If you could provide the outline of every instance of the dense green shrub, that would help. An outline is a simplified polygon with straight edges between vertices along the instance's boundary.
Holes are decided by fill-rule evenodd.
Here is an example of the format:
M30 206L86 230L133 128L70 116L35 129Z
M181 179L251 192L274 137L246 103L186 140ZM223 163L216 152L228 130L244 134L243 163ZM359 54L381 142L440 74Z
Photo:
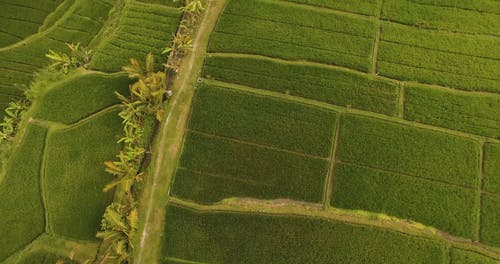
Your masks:
M341 120L342 126L338 150L338 159L356 164L390 171L403 174L408 174L433 180L474 187L479 184L478 172L480 147L476 141L466 138L425 129L383 121L374 118L358 116L347 114Z
M173 194L177 196L202 203L212 203L232 196L245 197L251 197L264 199L287 198L312 202L320 202L323 195L323 188L329 165L327 160L306 157L299 155L213 137L193 132L188 132L183 151L179 165L179 169L174 181Z
M121 146L116 143L121 133L121 120L117 115L118 111L111 111L99 115L86 122L74 127L56 131L50 134L47 142L48 148L46 155L45 182L49 216L49 224L53 232L68 237L85 240L94 240L99 227L100 220L105 208L112 200L112 193L106 193L102 191L105 184L112 179L105 173L103 162L112 159L119 150Z
M325 157L330 155L336 118L335 112L263 96L253 95L243 92L208 85L204 85L197 92L190 120L189 128L198 131L269 146Z
M500 144L487 143L484 148L485 152L484 155L484 166L483 168L484 172L483 187L485 191L492 192L500 195Z
M166 230L163 240L163 256L160 263L198 262L206 263L361 263L383 264L399 263L431 263L442 264L447 263L447 252L445 243L407 235L400 233L368 226L352 225L344 222L330 221L319 219L288 216L278 216L216 212L210 213L198 213L178 207L170 206L167 212Z
M431 226L460 237L474 238L476 233L478 205L476 201L477 191L473 189L468 189L389 172L371 169L366 167L341 163L336 165L334 173L335 177L333 189L332 205L336 207L382 213L405 219L410 219Z
M18 148L13 154L10 160L10 166L7 171L5 177L0 183L0 212L2 212L2 218L0 226L0 262L15 252L23 248L42 233L45 227L44 210L40 188L40 171L42 163L42 158L46 133L46 129L38 126L28 125L22 140L22 144Z
M500 139L500 103L500 95L490 95L466 93L462 93L450 90L438 89L422 86L413 85L405 87L404 119L415 121L465 132Z
M208 49L211 52L225 52L257 54L285 59L306 60L351 67L359 70L368 71L371 65L371 55L373 48L374 29L375 25L373 21L355 19L350 17L271 2L261 0L252 2L239 0L231 0L228 5L225 12L219 19L215 32L212 34Z
M205 77L223 81L245 85L257 88L279 92L325 102L336 105L349 107L391 115L395 115L397 111L398 84L363 74L314 65L306 65L298 63L285 63L263 58L220 56L210 55L206 58L203 73Z

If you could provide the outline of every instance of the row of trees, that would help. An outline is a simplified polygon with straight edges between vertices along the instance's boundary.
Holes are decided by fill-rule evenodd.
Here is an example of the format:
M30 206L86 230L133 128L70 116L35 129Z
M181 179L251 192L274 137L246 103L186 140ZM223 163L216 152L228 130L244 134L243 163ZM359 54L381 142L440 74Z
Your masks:
M134 243L138 225L138 211L137 206L135 184L143 180L144 176L141 166L146 153L144 123L145 117L154 116L159 123L162 119L164 101L172 95L171 87L174 77L178 74L181 60L192 48L192 37L199 18L203 10L202 0L186 0L185 5L181 8L183 15L178 32L163 52L168 58L163 71L154 71L155 61L152 54L147 54L144 65L135 59L131 59L131 64L122 68L128 76L137 81L130 86L130 96L126 96L116 93L122 104L122 110L119 114L123 121L123 130L124 136L117 142L124 145L115 161L105 161L105 170L115 178L104 187L104 191L116 190L115 201L106 208L101 225L101 230L96 236L103 239L99 263L130 263L135 247Z

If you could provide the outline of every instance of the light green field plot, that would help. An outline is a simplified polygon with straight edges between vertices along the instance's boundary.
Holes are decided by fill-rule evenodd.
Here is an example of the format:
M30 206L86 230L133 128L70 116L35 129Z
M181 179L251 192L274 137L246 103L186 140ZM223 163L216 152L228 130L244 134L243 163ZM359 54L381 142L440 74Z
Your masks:
M500 220L500 195L496 194L483 194L482 197L481 223L480 234L480 240L482 243L497 247L500 247L500 230L499 226Z
M325 0L285 0L285 1L298 3L302 4L306 4L311 6L328 8L356 13L373 16L377 15L379 12L379 8L381 0L339 0L335 1Z
M414 85L405 87L404 118L408 120L424 123L488 137L500 139L500 115L498 114L500 110L500 95L490 94L481 94L457 92L449 89L437 89L424 86L419 86Z
M40 188L41 184L40 179L40 175L46 130L40 126L29 125L26 130L19 147L15 152L4 179L0 183L0 199L2 199L2 203L0 203L0 212L2 212L2 218L0 228L0 261L2 261L15 252L22 249L38 236L44 232L45 223L44 216L44 208Z
M226 212L213 212L199 213L173 206L168 208L166 228L166 233L164 237L163 256L160 263L321 263L447 263L447 252L445 243L411 236L378 228L326 220L288 216L275 216L251 214L242 214Z
M484 168L483 190L486 191L498 194L500 194L500 144L492 144L486 143L484 149L485 152L484 157Z
M120 145L116 144L121 132L121 120L117 115L118 111L108 111L94 117L90 120L69 128L56 131L50 134L47 141L47 152L45 158L45 168L44 173L48 214L50 230L57 234L81 240L93 240L99 228L100 221L105 208L111 201L112 193L104 193L102 190L105 184L111 180L104 170L103 161L112 160L120 149Z
M500 260L494 259L471 251L452 248L450 254L451 262L449 263L456 264L499 264Z
M241 196L261 198L288 198L316 202L321 200L324 181L328 168L328 158L333 139L333 132L336 116L334 112L325 111L300 105L216 87L205 86L198 91L182 156L172 192L178 196L204 203L208 203L234 196ZM209 104L211 109L207 110Z
M3 27L0 31L0 48L17 42L37 32L49 14L53 12L62 1L63 0L47 0L37 1L21 0L23 1L15 0L5 0L1 2L0 17L0 23Z
M66 257L44 252L35 252L25 257L20 260L19 264L54 264L58 262L56 261L66 261L63 263L69 263L75 264L79 263L75 261L71 262L70 262L71 260Z
M281 2L265 0L252 1L238 0L232 0L228 4L224 13L219 19L215 32L211 36L210 44L208 48L209 52L227 52L256 54L294 60L307 60L331 64L346 66L364 71L368 71L371 65L371 56L375 33L375 23L370 20L356 19L346 16L298 7Z
M477 33L487 35L500 36L500 2L493 0L467 1L461 1L447 0L443 1L423 0L388 0L383 3L382 17L385 19L409 25L418 26L422 28L435 29L456 32L475 34Z
M205 77L227 82L250 86L257 88L279 92L325 102L336 105L349 107L391 115L395 115L397 111L398 89L397 83L375 78L362 74L324 66L299 63L290 63L283 61L244 55L231 55L217 54L206 57L203 73Z
M426 30L387 23L383 23L382 28L380 48L377 65L381 75L404 80L416 81L460 88L466 90L472 90L500 92L500 78L498 74L500 67L500 54L499 41L490 37L468 36ZM478 41L481 45L475 45Z
M69 77L58 84L55 85L37 99L34 107L36 111L33 116L34 118L63 123L68 124L74 123L90 115L103 109L120 103L114 91L120 92L122 94L127 94L129 85L131 81L125 74L109 75L98 73L86 73L83 75L78 74L73 77Z
M129 63L130 58L144 58L149 51L154 54L157 58L161 58L161 52L163 48L167 46L172 37L172 34L176 32L181 13L176 9L167 6L149 5L137 2L127 2L125 6L116 31L106 38L103 43L98 49L91 65L92 68L108 72L120 71L121 67Z

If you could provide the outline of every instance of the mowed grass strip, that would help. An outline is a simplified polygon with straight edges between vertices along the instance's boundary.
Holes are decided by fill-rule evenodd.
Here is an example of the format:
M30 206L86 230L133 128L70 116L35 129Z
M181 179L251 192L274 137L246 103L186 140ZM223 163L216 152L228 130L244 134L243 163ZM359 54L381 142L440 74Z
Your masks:
M46 134L46 129L41 127L30 124L26 126L26 131L19 147L15 149L13 154L10 158L10 165L7 170L5 177L0 184L0 212L2 212L2 219L0 222L0 261L2 261L15 252L23 248L41 234L45 230L44 210L40 188L40 173Z
M121 120L117 115L118 111L109 111L93 118L80 125L66 129L55 131L49 135L45 172L47 198L50 228L54 233L75 239L86 240L96 240L95 235L99 228L102 215L106 207L112 200L112 192L104 193L103 188L111 179L104 170L103 161L112 160L120 149L120 145L116 144L121 132Z
M105 108L120 103L115 93L116 90L122 94L127 94L130 82L129 78L125 75L106 75L99 73L91 73L69 79L52 88L36 100L34 108L35 108L34 118L63 123L68 124L74 123L87 116Z
M500 95L490 94L481 94L464 92L460 92L444 89L438 89L420 85L405 85L404 118L407 120L415 121L440 127L443 127L464 132L493 138L500 139Z
M397 83L354 72L337 69L325 66L286 62L262 57L219 55L210 55L206 58L203 73L205 77L227 82L250 86L256 88L278 92L320 101L336 105L355 108L390 115L396 115L398 93L399 87Z
M500 260L488 257L472 251L464 250L455 248L451 248L450 250L451 264L500 264Z
M378 8L380 0L339 0L335 1L327 0L286 0L284 1L292 2L314 6L318 7L331 8L331 9L357 13L365 15L374 16L379 12L379 8Z
M475 1L454 1L450 0L442 1L417 0L388 0L383 2L382 17L385 19L423 28L433 29L474 34L482 34L500 36L500 21L499 17L500 11L500 6L497 1L493 0ZM477 9L475 10L467 10L469 9Z
M167 46L173 35L176 31L180 21L181 11L167 6L150 5L138 2L127 2L117 30L112 34L96 52L91 65L92 68L108 72L113 72L120 71L121 67L129 63L130 58L144 58L148 52L154 53L155 57L160 58L162 49ZM161 65L157 62L157 68Z
M325 178L328 172L329 160L308 157L297 154L267 148L193 132L188 132L186 138L177 173L175 177L172 191L175 196L205 204L219 201L225 198L236 197L250 197L264 199L286 198L311 202L320 202L322 198Z
M487 194L483 194L482 197L481 220L480 235L480 242L485 244L500 248L500 195Z
M362 210L381 213L415 221L431 226L460 237L474 238L476 232L478 205L476 201L477 190L453 186L422 179L345 163L336 164L334 173L335 179L331 204L335 207L356 210Z
M484 147L484 165L483 169L484 171L483 186L483 190L488 192L492 192L500 195L500 144L486 143Z
M332 111L295 103L289 102L274 98L251 94L207 84L203 84L197 91L189 125L189 128L198 131L277 148L328 158L333 141L333 132L338 114Z
M314 218L287 216L281 216L220 212L207 212L201 213L173 206L169 206L167 212L167 218L163 240L163 256L159 263L371 263L375 264L406 263L433 263L444 264L446 259L446 247L444 242L415 237L391 231L368 226L352 225L347 223Z
M283 3L264 0L249 1L243 0L231 0L219 20L215 31L212 35L208 48L209 52L224 52L256 54L294 60L306 60L349 67L363 71L368 71L371 64L371 55L373 48L373 41L375 34L375 26L374 21L353 18L341 15L298 7Z
M402 174L405 174L458 185L462 185L475 188L479 183L478 173L480 148L478 143L474 140L440 132L384 121L374 118L348 114L342 117L342 127L340 133L340 140L338 144L338 160Z

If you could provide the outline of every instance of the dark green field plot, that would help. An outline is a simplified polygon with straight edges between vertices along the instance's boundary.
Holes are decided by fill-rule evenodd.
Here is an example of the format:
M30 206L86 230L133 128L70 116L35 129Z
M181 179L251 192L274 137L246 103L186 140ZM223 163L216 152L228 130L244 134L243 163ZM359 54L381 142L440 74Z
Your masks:
M104 44L97 51L93 59L91 67L99 70L110 72L120 71L121 67L129 63L130 58L143 59L149 51L154 54L156 58L161 58L161 52L163 48L167 46L173 35L177 29L181 14L177 9L167 6L149 5L137 2L127 2L124 8L122 16L116 31L104 41Z
M351 115L347 115L341 120L342 125L337 158L343 161L396 173L405 174L443 182L471 187L476 187L479 183L479 158L480 148L478 143L473 140L430 130L383 121L373 118Z
M472 251L464 250L460 249L452 248L450 254L451 260L450 264L500 264L500 260L495 259L476 253Z
M2 27L0 30L0 48L17 42L37 32L49 14L55 10L62 0L40 0L36 1L28 0L5 0L0 2L0 23Z
M446 33L429 30L424 30L413 27L397 25L390 23L383 23L382 28L380 48L377 65L377 71L382 75L394 78L453 87L469 90L500 92L500 78L498 74L500 70L500 42L496 38L480 36L465 36L458 34ZM500 14L496 20L500 21Z
M111 201L113 193L103 193L103 186L113 179L104 171L103 161L112 160L121 147L116 142L121 132L121 120L117 115L117 111L107 111L84 123L65 129L56 131L50 134L47 142L48 148L46 156L44 174L50 230L57 234L72 238L86 240L94 240L99 227L100 221L105 208Z
M418 86L413 85L405 87L404 119L424 123L447 128L498 139L500 138L500 95L495 95L479 94L442 89L436 89L424 86Z
M336 119L336 113L331 111L276 99L205 84L198 89L190 121L189 128L197 131L277 148L323 157L329 156L333 140L333 135Z
M480 237L480 241L485 244L491 245L496 247L500 247L500 195L487 194L483 194L482 197L481 220Z
M411 219L461 237L473 238L476 232L478 205L476 201L477 190L454 186L390 172L372 169L366 167L341 163L336 165L334 173L334 184L332 200L332 205L341 208L379 212L405 219Z
M500 144L494 144L486 143L484 149L485 153L484 154L484 166L483 164L484 174L483 185L484 191L492 192L500 195Z
M381 0L338 0L334 1L328 0L287 0L285 1L310 5L313 6L328 8L345 11L374 16L379 12L379 8Z
M371 60L375 31L374 21L354 18L333 13L306 8L277 1L263 0L250 1L244 0L231 0L226 7L224 14L220 17L214 33L212 33L208 49L211 52L249 53L295 60L307 60L350 67L367 72L371 65Z
M397 106L398 86L395 82L369 77L363 74L340 70L325 66L296 63L288 63L283 61L244 55L240 56L224 55L210 55L206 58L203 73L205 77L227 82L251 86L256 88L278 92L325 102L336 105L349 107L391 115L395 115Z
M443 242L435 241L414 237L391 231L364 226L352 225L345 223L318 219L286 216L271 216L251 214L223 213L198 213L177 207L169 207L161 263L371 263L375 264L404 263L446 263L446 247Z
M325 178L328 171L328 160L304 156L297 154L258 146L243 142L239 142L193 132L188 132L172 191L175 196L203 203L210 203L231 197L251 197L265 199L287 198L312 202L321 202Z
M500 36L500 3L495 0L465 1L444 0L440 1L428 0L385 0L381 16L385 19L423 28L436 29L457 32L469 33L473 34L478 33L488 35Z
M130 80L125 74L115 75L109 75L98 73L90 73L68 78L54 87L37 99L35 105L36 111L34 115L35 118L68 124L73 123L98 111L119 103L115 91L126 94Z
M40 172L45 139L46 133L46 129L36 126L30 125L26 127L26 131L21 144L14 154L11 160L10 166L7 170L5 177L0 183L0 211L2 215L0 222L0 262L18 250L23 248L42 233L44 232L45 221L44 218L44 211L40 189Z
M86 46L100 30L111 8L110 4L101 0L79 0L68 6L67 14L63 16L54 24L42 32L33 36L27 41L21 45L16 45L8 48L0 49L0 83L0 93L5 90L9 92L16 91L19 96L32 79L35 71L39 70L49 63L49 59L44 56L51 49L59 52L68 50L65 43L80 43ZM0 2L0 7L4 6Z

